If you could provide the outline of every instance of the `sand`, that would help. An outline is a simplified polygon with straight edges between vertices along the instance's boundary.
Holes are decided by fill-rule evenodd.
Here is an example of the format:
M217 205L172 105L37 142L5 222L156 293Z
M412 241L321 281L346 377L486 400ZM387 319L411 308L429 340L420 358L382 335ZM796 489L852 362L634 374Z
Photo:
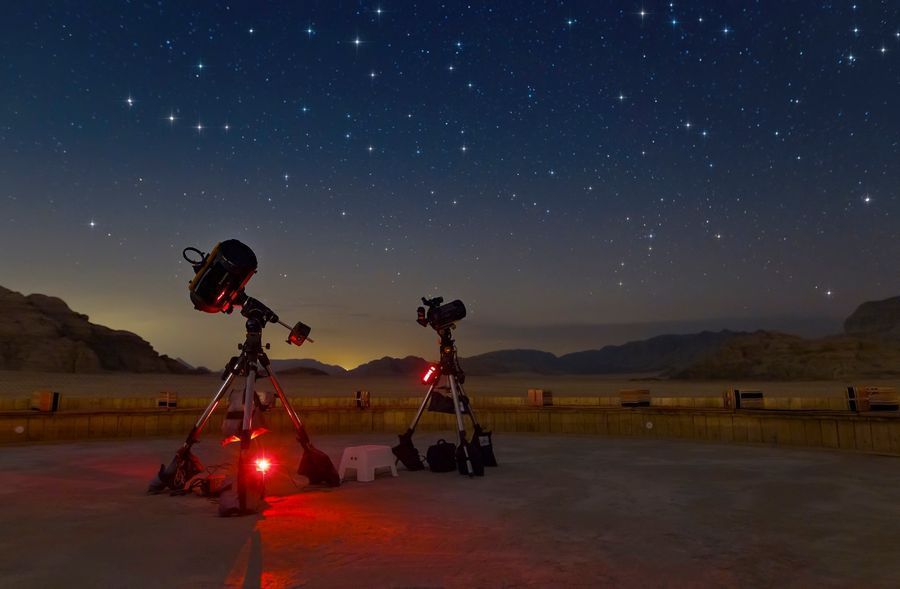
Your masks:
M647 375L573 376L520 375L470 376L466 382L466 390L470 395L526 396L528 388L540 388L551 390L558 395L615 395L620 389L637 387L650 389L653 394L664 396L718 395L729 388L763 390L767 396L844 396L847 384L872 384L900 388L900 380L868 381L864 383L850 383L839 381L805 382L715 381L672 381L648 379ZM162 391L172 391L188 396L212 396L221 383L219 375L176 375L111 373L107 374L77 374L0 371L0 396L28 396L36 389L49 389L73 396L153 396ZM417 377L344 377L283 375L280 379L290 396L349 396L361 389L369 390L373 395L423 395L424 391Z
M281 473L273 476L271 506L261 515L221 520L213 504L199 497L144 496L143 491L154 470L178 447L179 439L32 445L5 448L0 455L0 586L21 588L68 587L450 587L900 587L900 527L900 461L894 458L844 453L614 438L499 435L494 438L501 467L474 481L453 473L405 472L368 483L348 482L339 489L298 491ZM336 462L344 445L391 442L391 435L322 436L316 441ZM280 441L266 440L289 469L299 456L293 444L279 451ZM225 457L214 441L198 446L198 455L208 463ZM421 450L439 435L422 433L417 439Z

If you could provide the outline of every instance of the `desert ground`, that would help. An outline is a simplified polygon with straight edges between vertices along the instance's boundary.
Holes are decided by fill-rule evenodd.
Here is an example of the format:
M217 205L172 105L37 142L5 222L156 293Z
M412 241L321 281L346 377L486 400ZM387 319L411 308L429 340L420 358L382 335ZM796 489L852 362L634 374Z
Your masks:
M657 379L649 375L570 376L525 375L469 376L465 385L469 395L525 396L529 387L551 390L558 395L597 396L612 395L625 388L649 388L653 394L664 396L688 396L717 395L730 388L761 390L768 396L844 396L847 384L865 384L900 387L900 379L883 380L860 383L837 381L790 382L740 381L678 381ZM0 371L0 396L29 396L34 390L48 389L74 396L113 396L117 397L154 395L162 391L171 391L188 396L212 396L221 383L219 375L124 374L120 373L91 374L39 373ZM416 396L424 394L424 388L416 377L352 377L285 375L278 377L290 396L348 396L361 389L369 390L373 395ZM269 385L264 380L263 389Z
M900 528L900 463L895 458L832 452L715 445L667 440L507 435L494 437L500 466L471 481L454 473L408 472L401 469L398 477L380 476L372 483L349 481L337 489L304 488L288 478L298 459L299 449L283 440L260 438L283 462L271 477L269 507L260 515L226 519L217 517L214 503L199 497L146 496L143 491L156 468L179 446L179 439L108 441L8 447L0 455L1 489L0 585L25 589L61 586L106 587L429 587L900 587ZM343 446L369 443L390 444L392 435L320 436L316 441L337 463ZM216 443L195 448L206 464L229 459ZM429 444L441 434L434 432L419 435L418 445Z

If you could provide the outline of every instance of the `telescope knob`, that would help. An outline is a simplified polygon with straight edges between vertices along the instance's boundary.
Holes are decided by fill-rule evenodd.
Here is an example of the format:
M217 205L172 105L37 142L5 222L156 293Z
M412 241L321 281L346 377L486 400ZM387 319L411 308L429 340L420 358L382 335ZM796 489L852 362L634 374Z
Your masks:
M239 342L237 346L239 350L243 350L243 344Z
M265 345L265 349L267 349L267 350L271 348L270 343L266 343Z

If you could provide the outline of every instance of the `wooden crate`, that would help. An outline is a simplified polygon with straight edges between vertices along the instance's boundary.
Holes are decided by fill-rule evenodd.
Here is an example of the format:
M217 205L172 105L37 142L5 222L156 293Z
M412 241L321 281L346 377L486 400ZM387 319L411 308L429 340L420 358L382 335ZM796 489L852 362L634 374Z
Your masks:
M619 391L620 403L622 407L650 407L650 389L623 389Z
M528 404L532 406L553 406L553 395L552 391L540 389L528 389Z
M744 390L734 389L735 409L749 409L753 410L758 409L764 409L764 396L762 391L756 390Z
M161 392L157 397L157 402L156 407L162 409L172 409L177 408L177 393L171 392Z
M44 412L54 412L60 409L60 393L47 390L40 390L34 392L31 397L30 408L32 410Z
M856 387L848 387L847 396L848 406L849 410L858 412L877 411L896 411L900 410L900 395L898 395L894 387L860 386Z

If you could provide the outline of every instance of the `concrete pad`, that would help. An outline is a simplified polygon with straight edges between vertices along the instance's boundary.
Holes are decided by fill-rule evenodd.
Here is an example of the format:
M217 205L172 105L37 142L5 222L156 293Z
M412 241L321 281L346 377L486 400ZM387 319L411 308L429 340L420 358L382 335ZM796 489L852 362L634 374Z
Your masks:
M215 504L198 497L145 496L146 485L162 461L168 461L181 440L124 440L6 447L0 457L0 586L9 587L578 587L900 587L900 458L834 452L730 446L667 440L505 434L494 437L501 466L472 481L454 473L400 472L400 478L380 477L371 483L350 482L338 489L299 489L287 476L297 465L300 450L290 440L260 437L279 465L270 484L270 507L260 516L218 519ZM345 445L394 443L392 435L319 436L315 441L337 462ZM195 448L206 465L229 457L211 438ZM450 435L424 431L415 438L421 452L437 438Z

